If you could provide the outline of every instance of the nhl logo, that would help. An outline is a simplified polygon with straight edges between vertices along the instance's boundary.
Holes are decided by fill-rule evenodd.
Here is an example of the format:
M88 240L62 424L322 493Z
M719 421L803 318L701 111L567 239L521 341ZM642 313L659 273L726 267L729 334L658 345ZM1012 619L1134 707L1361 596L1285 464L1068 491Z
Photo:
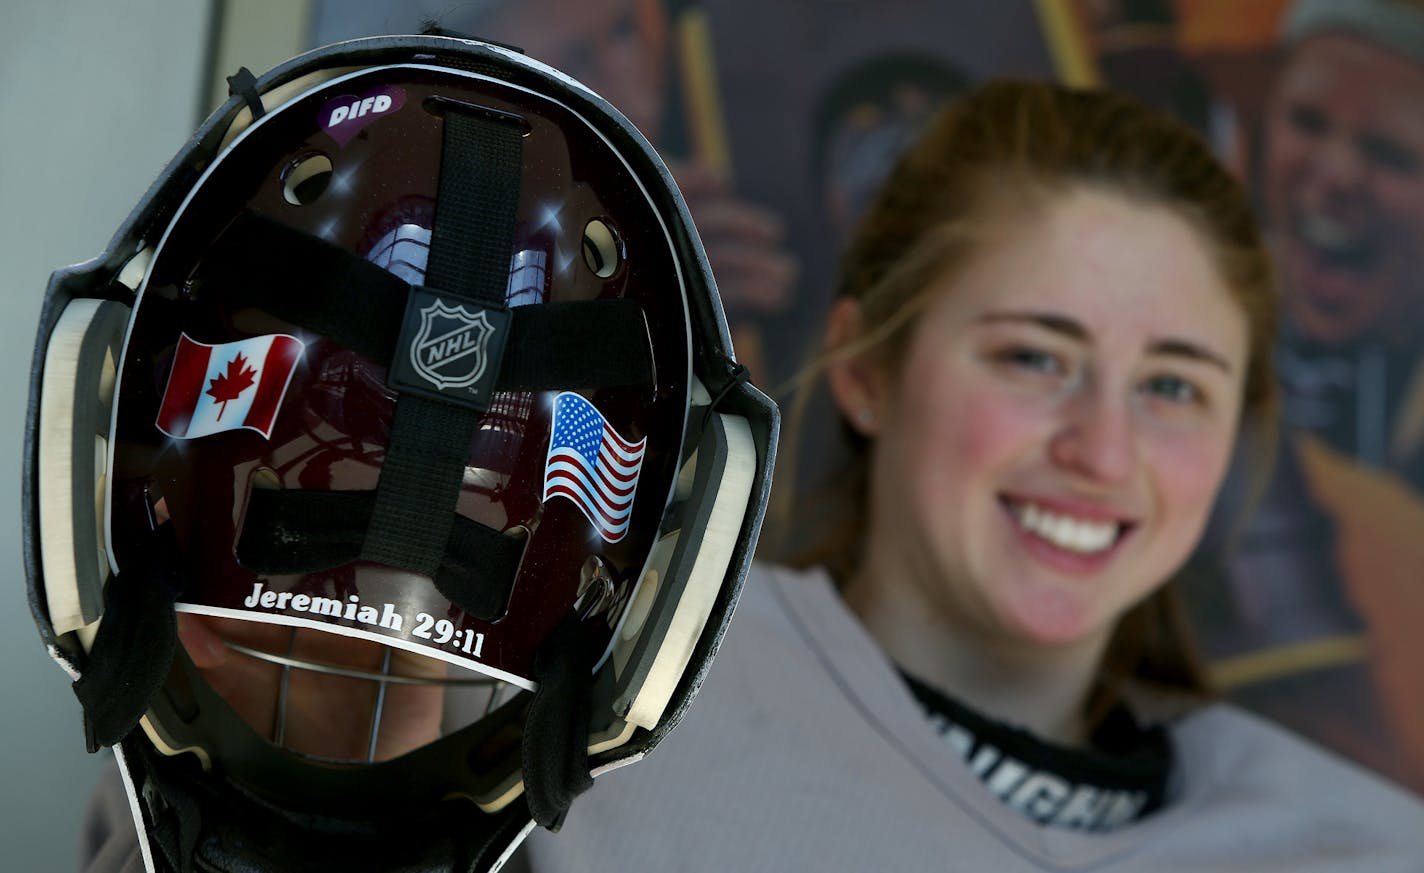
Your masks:
M409 345L409 360L415 372L438 390L465 388L476 384L486 372L489 360L489 342L496 329L485 311L472 312L463 306L448 306L438 298L419 311L421 326Z

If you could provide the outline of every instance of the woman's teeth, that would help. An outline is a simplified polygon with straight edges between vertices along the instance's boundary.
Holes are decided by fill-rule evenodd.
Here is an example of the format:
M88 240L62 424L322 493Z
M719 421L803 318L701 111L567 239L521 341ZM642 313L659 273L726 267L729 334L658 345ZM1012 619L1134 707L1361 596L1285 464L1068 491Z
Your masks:
M1032 503L1018 503L1013 505L1013 513L1022 528L1065 550L1087 554L1103 551L1116 541L1121 525L1116 522L1094 522L1054 513Z

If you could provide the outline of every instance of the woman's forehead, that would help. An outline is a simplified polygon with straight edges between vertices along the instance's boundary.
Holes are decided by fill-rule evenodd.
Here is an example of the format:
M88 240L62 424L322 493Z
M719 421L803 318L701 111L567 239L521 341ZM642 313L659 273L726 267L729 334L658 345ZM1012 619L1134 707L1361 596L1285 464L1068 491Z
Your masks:
M997 312L1032 312L1074 320L1090 334L1173 329L1207 335L1221 335L1226 346L1238 335L1244 345L1245 315L1233 299L1204 236L1184 218L1169 208L1105 191L1077 190L1051 199L1036 214L1021 217L981 245L960 269L947 272L937 284L940 295L934 307L958 322L976 323Z

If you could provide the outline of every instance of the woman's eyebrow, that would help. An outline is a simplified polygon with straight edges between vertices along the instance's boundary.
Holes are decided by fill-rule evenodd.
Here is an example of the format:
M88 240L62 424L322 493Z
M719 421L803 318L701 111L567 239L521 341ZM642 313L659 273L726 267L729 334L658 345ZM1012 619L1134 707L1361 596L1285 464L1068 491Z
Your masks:
M982 324L1009 322L1028 323L1082 342L1090 341L1089 332L1082 324L1073 319L1059 314L1034 311L991 311L981 315L975 320Z
M993 311L982 314L976 320L979 324L1008 323L1026 323L1050 331L1079 342L1092 344L1092 335L1082 323L1061 314L1028 310L1027 311ZM1202 362L1215 366L1230 375L1235 369L1226 357L1197 342L1182 338L1172 337L1150 341L1147 347L1148 354L1176 357Z
M1178 338L1169 338L1154 341L1148 345L1148 354L1174 356L1202 362L1216 366L1229 375L1234 371L1231 362L1221 355L1198 343Z

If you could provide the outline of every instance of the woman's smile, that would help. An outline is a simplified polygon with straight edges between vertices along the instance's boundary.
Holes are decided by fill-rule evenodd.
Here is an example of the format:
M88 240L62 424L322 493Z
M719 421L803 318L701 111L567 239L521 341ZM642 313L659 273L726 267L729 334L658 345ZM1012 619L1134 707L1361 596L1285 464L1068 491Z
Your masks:
M1001 501L1010 523L1020 536L1026 549L1035 557L1054 568L1075 574L1099 572L1123 546L1133 529L1133 523L1106 508L1090 506L1066 506L1063 501L1048 498L1001 495Z

